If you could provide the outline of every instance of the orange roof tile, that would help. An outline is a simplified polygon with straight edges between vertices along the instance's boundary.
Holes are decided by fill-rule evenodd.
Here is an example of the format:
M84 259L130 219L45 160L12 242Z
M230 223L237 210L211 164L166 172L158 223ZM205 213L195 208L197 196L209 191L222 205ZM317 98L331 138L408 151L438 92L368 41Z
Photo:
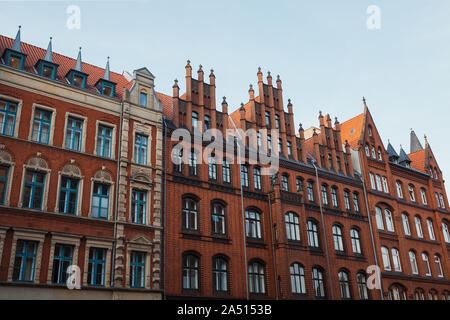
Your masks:
M411 165L413 168L423 172L426 172L425 168L426 160L426 153L425 149L412 153L410 154L408 154L408 156L412 162L411 161Z
M156 95L158 99L162 102L162 109L163 113L167 118L172 119L173 119L173 112L172 103L173 99L172 97L162 93L158 92L156 92Z
M362 131L362 127L364 122L364 113L359 114L361 115L356 116L353 118L346 121L341 124L341 135L343 144L346 140L347 140L351 147L355 148L358 147L358 141L360 140Z

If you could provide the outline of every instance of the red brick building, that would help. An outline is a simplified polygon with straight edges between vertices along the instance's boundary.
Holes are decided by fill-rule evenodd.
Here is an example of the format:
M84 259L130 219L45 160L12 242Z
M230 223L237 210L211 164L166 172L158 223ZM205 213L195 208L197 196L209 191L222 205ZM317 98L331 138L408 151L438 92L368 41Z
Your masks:
M0 298L87 299L128 299L133 298L160 299L162 295L160 275L161 193L162 104L154 90L154 76L145 68L136 70L133 75L110 72L109 59L105 69L82 62L81 49L76 60L52 52L51 38L47 51L20 41L20 29L15 40L1 35L0 42L0 172ZM81 290L67 290L66 285L66 270L69 265L79 266Z

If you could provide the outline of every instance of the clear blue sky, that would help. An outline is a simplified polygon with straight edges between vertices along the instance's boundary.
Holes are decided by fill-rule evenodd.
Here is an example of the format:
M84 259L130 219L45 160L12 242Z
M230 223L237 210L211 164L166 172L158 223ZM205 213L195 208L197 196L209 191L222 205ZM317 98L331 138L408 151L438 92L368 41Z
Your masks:
M157 90L171 95L173 80L177 77L184 92L184 68L187 58L191 60L195 72L201 63L208 76L210 67L215 69L218 105L225 94L232 112L243 101L248 101L248 84L256 84L257 67L261 66L264 73L270 70L275 78L279 73L283 82L285 104L290 97L294 105L296 124L302 122L305 128L317 124L318 111L322 110L344 121L362 112L363 108L361 100L364 95L386 146L388 138L398 150L401 143L409 153L409 131L413 127L422 142L426 133L445 177L450 173L450 151L448 147L448 125L450 111L450 0L346 0L272 1L234 0L110 1L1 1L0 24L2 34L12 37L16 34L18 24L22 25L22 40L43 47L47 46L49 36L53 36L54 51L76 58L78 46L83 46L83 60L104 67L107 56L111 56L111 67L115 72L130 71L146 65L156 77ZM81 9L81 30L70 30L66 27L67 7L76 3ZM381 30L369 30L366 26L368 5L378 5L381 10Z

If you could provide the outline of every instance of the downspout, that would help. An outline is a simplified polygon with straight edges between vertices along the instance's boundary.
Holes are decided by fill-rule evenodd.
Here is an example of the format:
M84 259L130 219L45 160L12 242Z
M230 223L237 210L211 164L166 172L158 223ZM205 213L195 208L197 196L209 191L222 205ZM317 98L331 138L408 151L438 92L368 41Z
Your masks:
M111 280L110 278L111 287L115 286L114 276L115 278L115 260L116 256L117 234L117 227L118 205L119 190L120 172L121 151L122 143L122 130L123 116L124 102L122 97L121 106L120 118L119 131L119 141L118 152L117 163L116 184L115 201L114 224L114 233L112 253L111 270ZM125 96L126 90L124 87L123 92L123 96Z
M366 187L365 183L365 179L363 174L358 174L361 180L363 185L363 189L366 206L366 208L369 224L371 239L374 256L376 267L377 265L378 282L379 280L380 288L381 300L384 300L383 289L382 285L381 274L378 270L381 270L379 266L375 242L374 235L371 218ZM362 171L362 165L361 158L358 151L359 164Z
M246 231L245 217L244 206L243 190L242 179L242 175L241 164L237 163L239 164L240 182L241 204L242 217L243 231L243 235L244 257L245 276L246 282L246 300L249 300L249 288L248 269L247 254ZM242 141L242 137L236 127L231 117L229 118L236 132ZM237 140L237 145L238 159L241 159L241 156L239 144L239 140ZM233 144L234 146L234 142L233 140Z
M322 227L324 236L324 240L326 257L327 264L329 272L328 271L329 276L330 286L331 300L334 300L334 290L330 262L328 249L325 223L324 218L322 202L321 194L320 189L320 184L319 180L318 169L315 163L316 163L316 159L308 152L308 153L312 159L311 160L312 165L315 169L316 177L319 202L321 217Z
M166 252L165 248L166 242L166 193L167 173L166 159L167 141L167 129L166 120L163 115L163 131L164 139L163 158L164 168L163 166L164 173L163 178L163 203L164 201L162 218L163 230L162 229L163 237L162 242L163 270L162 274L163 294L163 299L166 300L166 285L165 281L166 277L165 278L166 269L165 271L166 265L166 257L165 252Z
M275 246L273 230L274 226L273 224L271 202L270 192L268 196L269 206L270 221L271 229L270 227L271 232L272 246L273 254L273 258L274 278L276 293L276 300L279 300L279 294L277 270L276 257L275 250Z

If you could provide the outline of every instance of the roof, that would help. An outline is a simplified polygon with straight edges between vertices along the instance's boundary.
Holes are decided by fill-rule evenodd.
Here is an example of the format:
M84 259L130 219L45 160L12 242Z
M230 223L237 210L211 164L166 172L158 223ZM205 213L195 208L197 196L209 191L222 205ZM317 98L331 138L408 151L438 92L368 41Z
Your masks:
M364 122L364 113L362 113L346 121L341 124L341 136L343 143L347 140L349 144L352 148L356 148L358 147L358 143L361 138L363 124Z
M39 59L44 59L46 54L46 50L24 42L21 42L21 52L27 55L24 66L25 71L36 75L37 73L34 67ZM57 70L56 80L66 84L68 83L65 77L69 70L75 69L76 59L70 58L61 54L53 53L53 62L59 66ZM96 82L100 79L102 79L105 73L105 69L83 62L82 67L83 73L88 74L86 86L86 89L93 92L98 93L98 91L95 87ZM115 97L121 99L124 88L130 89L132 85L123 75L112 72L110 74L110 81L116 83ZM0 34L0 55L8 48L12 47L14 40Z
M418 151L417 152L411 153L408 156L411 161L412 161L411 166L412 167L420 171L425 172L426 160L426 150L424 149Z
M406 153L403 149L402 147L400 151L399 162L400 164L404 162L406 162L410 163L411 161L409 157L408 157Z
M387 152L390 159L392 157L399 158L399 156L393 147L390 142L388 143Z
M162 105L162 109L164 116L165 116L169 119L173 119L173 106L172 101L173 103L173 98L165 94L164 94L157 92L156 93L157 98L161 101Z

